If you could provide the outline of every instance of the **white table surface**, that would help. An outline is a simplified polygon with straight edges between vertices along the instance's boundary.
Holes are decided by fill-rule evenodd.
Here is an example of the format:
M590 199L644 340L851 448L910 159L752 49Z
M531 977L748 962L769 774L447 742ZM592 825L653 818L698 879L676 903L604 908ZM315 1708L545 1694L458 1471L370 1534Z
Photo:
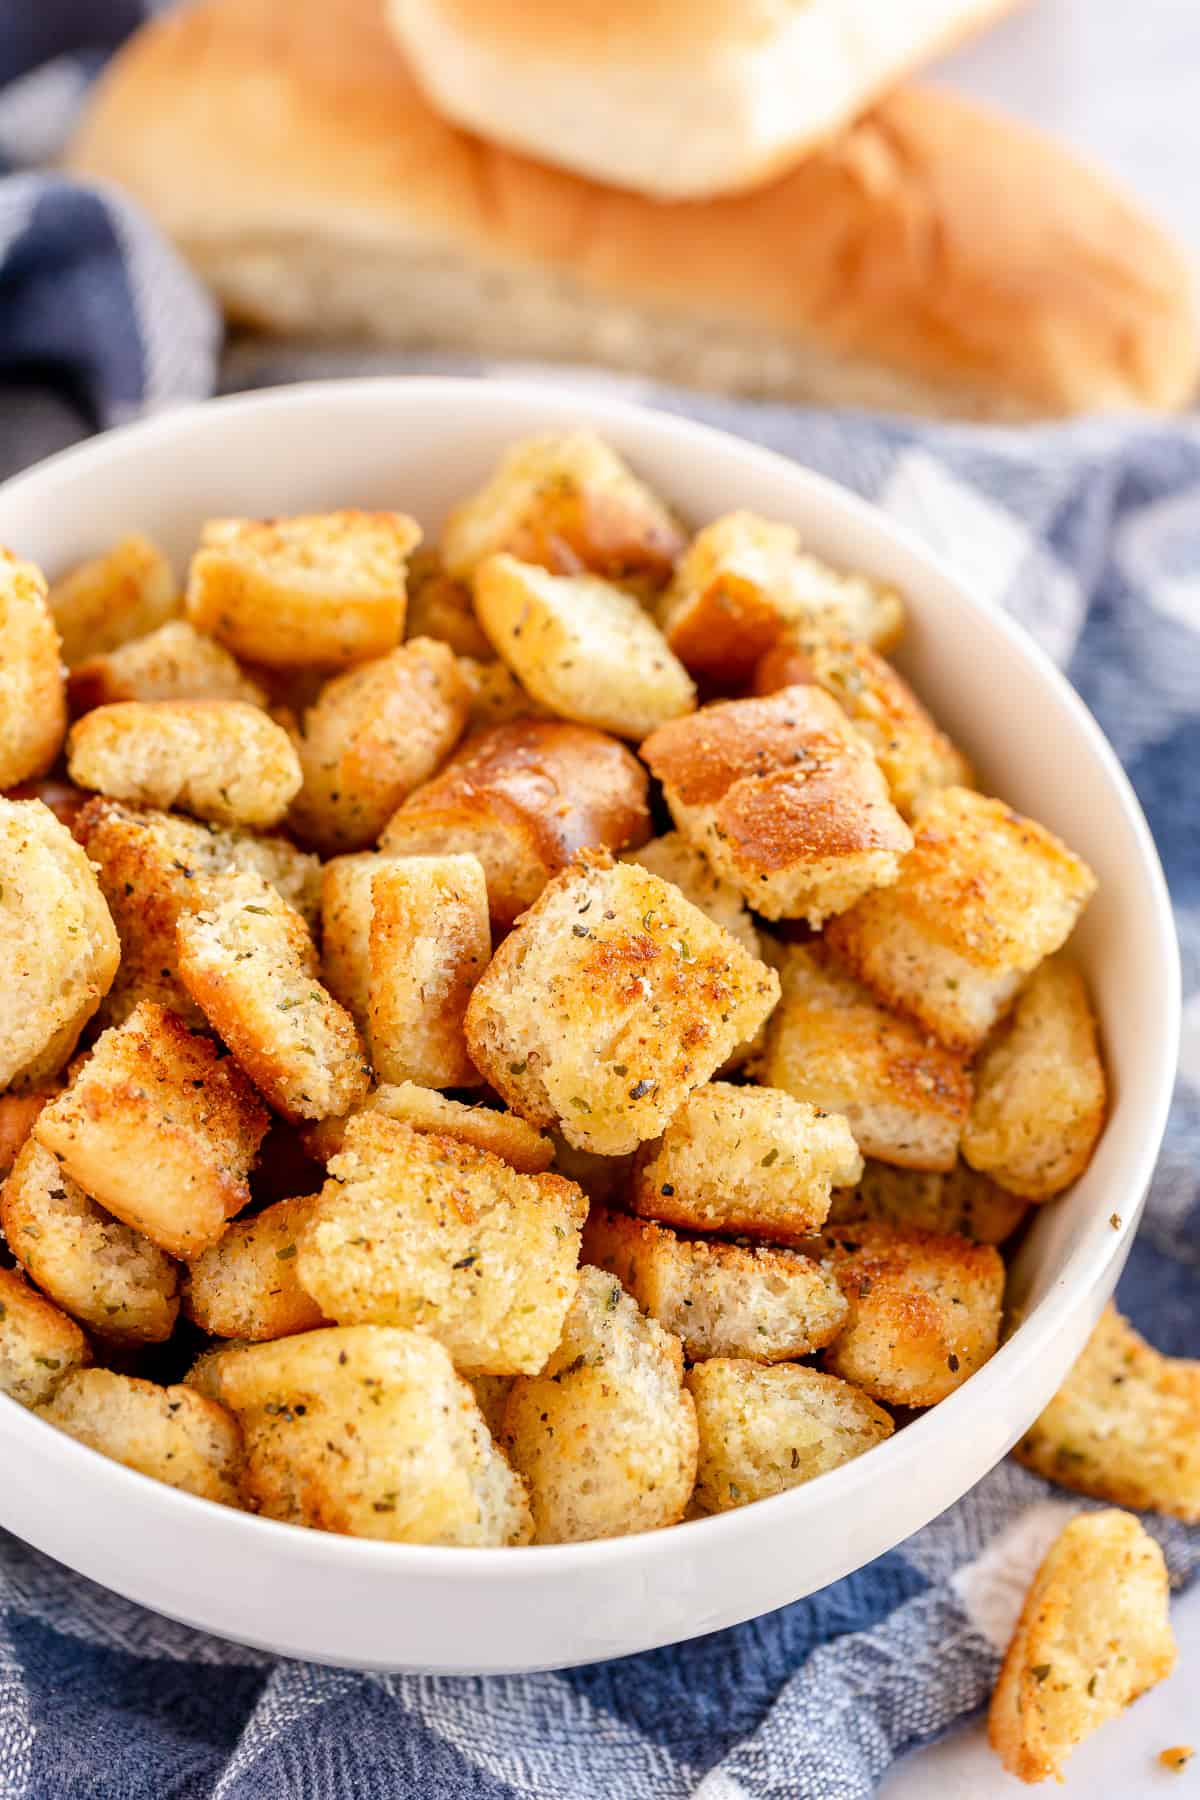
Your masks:
M1200 261L1200 0L1043 0L1019 11L940 66L935 77L1054 131L1116 172L1186 241ZM1200 1747L1200 1588L1195 1588L1173 1607L1181 1660L1174 1676L1082 1745L1069 1762L1066 1785L1042 1789L1082 1800L1163 1800L1200 1795L1200 1754L1183 1774L1172 1774L1157 1763L1159 1750L1184 1741ZM982 1723L962 1729L937 1745L906 1757L880 1786L881 1800L1014 1800L1029 1789L1005 1774L987 1746Z

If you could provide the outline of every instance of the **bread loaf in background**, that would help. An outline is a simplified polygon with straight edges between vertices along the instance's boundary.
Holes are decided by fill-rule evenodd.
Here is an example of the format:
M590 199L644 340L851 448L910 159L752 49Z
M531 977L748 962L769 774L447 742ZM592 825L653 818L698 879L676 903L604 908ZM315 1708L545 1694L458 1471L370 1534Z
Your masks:
M150 209L238 321L282 333L602 364L691 385L785 400L997 419L1184 405L1196 385L1197 339L1190 271L1171 241L1107 182L1036 133L940 92L900 90L831 143L765 187L708 201L664 203L592 182L490 145L445 122L425 101L386 25L381 0L204 0L147 24L106 72L69 156L76 173L119 181Z

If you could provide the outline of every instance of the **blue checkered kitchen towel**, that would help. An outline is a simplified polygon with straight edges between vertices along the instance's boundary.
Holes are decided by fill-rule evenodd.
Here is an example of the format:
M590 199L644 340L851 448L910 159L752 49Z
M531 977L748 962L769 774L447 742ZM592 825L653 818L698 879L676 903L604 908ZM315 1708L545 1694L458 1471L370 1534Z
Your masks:
M0 1532L0 1800L515 1800L846 1800L870 1794L900 1751L937 1735L986 1701L1018 1590L1074 1502L1010 1463L897 1552L820 1594L743 1627L649 1655L560 1674L476 1680L360 1675L282 1661L194 1634L95 1588ZM752 436L858 489L929 536L980 591L1009 605L1066 669L1124 758L1162 849L1176 902L1189 997L1183 1073L1162 1169L1120 1293L1123 1306L1163 1349L1200 1356L1200 818L1200 427L1102 423L1018 433L826 417L637 388L640 395ZM0 473L90 430L207 392L217 379L218 328L209 302L131 206L44 174L19 172L51 158L93 68L140 11L134 0L9 0L0 17L0 265ZM225 361L223 385L241 386L373 365L244 345ZM1200 1532L1149 1519L1180 1585L1200 1566Z

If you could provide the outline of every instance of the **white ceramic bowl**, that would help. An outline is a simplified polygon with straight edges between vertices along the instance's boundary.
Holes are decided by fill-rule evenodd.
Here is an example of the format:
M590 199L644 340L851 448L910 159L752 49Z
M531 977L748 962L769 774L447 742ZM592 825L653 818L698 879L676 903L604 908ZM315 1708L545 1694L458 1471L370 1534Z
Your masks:
M56 458L0 488L0 540L56 574L135 526L161 540L182 566L202 519L234 513L261 515L339 506L404 507L434 531L447 505L475 486L511 439L540 428L592 424L694 523L739 506L794 523L817 552L897 584L912 610L901 664L938 716L975 759L985 785L1061 833L1094 867L1100 884L1077 939L1100 1007L1113 1094L1112 1117L1089 1170L1072 1192L1040 1214L1011 1272L1010 1299L1024 1320L998 1354L958 1392L862 1458L790 1493L711 1519L605 1543L513 1550L422 1548L353 1540L262 1520L186 1496L103 1459L0 1397L0 1524L85 1575L165 1614L235 1640L326 1663L457 1672L562 1666L646 1649L730 1625L811 1593L884 1553L956 1500L1003 1456L1060 1383L1115 1284L1137 1221L1163 1131L1176 1061L1179 1011L1178 955L1161 867L1135 797L1096 724L1061 676L1016 627L974 599L913 539L857 498L785 459L685 421L575 393L434 378L311 385L211 403L110 434Z

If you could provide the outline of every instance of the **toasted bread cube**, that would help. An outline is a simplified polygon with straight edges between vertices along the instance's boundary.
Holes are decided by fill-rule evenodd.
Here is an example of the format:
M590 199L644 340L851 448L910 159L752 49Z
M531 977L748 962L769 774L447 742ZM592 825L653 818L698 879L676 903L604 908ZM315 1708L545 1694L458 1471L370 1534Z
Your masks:
M673 1524L683 1516L696 1476L697 1437L694 1405L682 1382L682 1352L679 1341L641 1313L613 1276L585 1265L559 1342L541 1374L517 1378L509 1394L500 1441L512 1463L529 1484L536 1543L554 1543L612 1537Z
M373 908L372 881L384 858L374 851L338 856L324 863L321 870L321 963L323 979L330 992L352 1015L364 1035L367 1029L370 931Z
M169 562L161 550L145 537L137 533L124 536L107 552L76 567L50 588L49 602L62 643L62 657L70 668L90 657L108 653L126 642L154 631L180 612L181 601Z
M404 798L432 776L456 744L467 722L470 692L454 654L445 645L422 637L330 680L304 715L302 733L295 742L305 782L292 810L291 825L304 840L327 852L356 850L373 843Z
M302 916L257 872L233 870L209 880L204 910L182 916L177 927L179 974L186 989L271 1106L292 1123L344 1114L365 1098L371 1075L353 1018L318 981L316 948Z
M29 1408L46 1403L65 1374L90 1362L92 1351L78 1325L26 1282L21 1272L0 1266L0 1393Z
M858 1180L863 1164L847 1121L774 1089L713 1082L696 1090L672 1116L660 1140L639 1150L629 1199L636 1214L683 1228L761 1237L786 1243L801 1241L827 1217L832 1188Z
M87 857L65 826L39 801L16 802L0 798L0 960L4 973L0 986L0 1090L19 1079L32 1086L57 1073L72 1054L83 1026L95 1012L116 974L120 953L117 933Z
M316 1194L281 1200L251 1218L233 1223L219 1242L190 1264L183 1291L186 1314L203 1330L215 1336L246 1341L263 1341L313 1330L326 1322L319 1306L303 1288L298 1277L298 1240L317 1203Z
M61 1089L57 1083L26 1092L0 1095L0 1179L8 1174L32 1131L33 1124L41 1110Z
M847 1224L861 1220L960 1235L977 1243L1001 1245L1012 1235L1028 1211L1028 1202L1005 1191L985 1176L978 1174L960 1159L950 1171L915 1171L867 1159L858 1185L834 1190L828 1220L829 1225Z
M397 811L380 839L383 852L396 856L474 853L485 870L493 926L505 932L580 849L600 846L616 852L643 842L650 833L646 772L627 748L601 733L557 721L523 719L479 733L468 740L434 779L412 794Z
M492 660L478 660L463 655L458 658L458 668L470 691L468 729L472 732L526 718L547 716L547 709L533 699L505 663L492 656L490 644L487 651Z
M774 1362L808 1355L830 1343L844 1324L849 1308L835 1281L812 1261L787 1249L753 1248L683 1236L656 1224L593 1206L584 1232L584 1261L614 1273L642 1309L681 1340L688 1359L750 1356Z
M677 887L689 902L741 943L749 953L759 959L763 957L763 944L752 917L739 890L716 874L705 855L677 830L650 840L639 848L625 853L621 860L635 863Z
M0 790L45 774L58 756L66 731L66 706L58 633L49 607L45 579L34 565L18 561L11 553L0 548Z
M196 1257L223 1234L227 1221L249 1203L248 1175L267 1126L267 1115L242 1072L207 1037L191 1032L177 1016L146 1001L121 1025L104 1032L66 1090L39 1114L33 1134L59 1160L68 1175L108 1211L175 1257Z
M1151 1510L1200 1525L1200 1361L1166 1356L1148 1344L1110 1302L1066 1381L1015 1449L1017 1459L1040 1474L1074 1490L1140 1510Z
M755 1360L719 1357L698 1363L685 1378L695 1403L700 1443L695 1498L701 1513L716 1513L781 1493L838 1467L886 1440L894 1430L891 1416L859 1390L836 1377L808 1367L786 1364L766 1366Z
M961 1059L904 1018L886 1011L871 992L845 973L817 944L787 945L780 964L782 998L767 1026L764 1048L755 1065L763 1081L823 1110L845 1116L863 1155L910 1168L945 1171L953 1167L971 1103L972 1081Z
M895 881L913 837L888 798L886 784L870 749L832 699L820 689L793 687L763 698L721 703L659 728L642 746L641 754L661 783L676 826L704 853L716 873L736 887L756 911L769 918L804 918L817 927L828 914L842 912L870 889Z
M156 1245L104 1211L60 1167L55 1157L33 1138L28 1139L0 1193L0 1224L11 1250L44 1293L93 1332L116 1343L159 1343L170 1337L178 1314L179 1268Z
M614 864L605 852L583 852L574 865L551 883L499 948L473 993L466 1014L467 1046L476 1068L510 1106L536 1125L558 1124L570 1144L606 1155L621 1155L658 1134L694 1088L701 1086L737 1045L753 1035L777 999L778 977L667 883L633 864Z
M205 1499L239 1507L238 1474L241 1461L240 1435L233 1419L223 1406L186 1386L163 1386L104 1369L74 1370L61 1381L51 1400L37 1408L38 1416L94 1450L142 1474Z
M895 885L866 897L830 925L825 938L841 961L888 1005L910 1015L951 1049L973 1052L1012 1003L1025 976L1065 942L1096 884L1091 870L1050 832L997 801L961 788L945 788L930 797L917 821L914 844Z
M565 434L543 434L512 444L484 488L452 510L443 532L442 557L451 577L467 581L484 558L501 551L563 575L584 571L651 590L666 582L686 540L671 514L612 449L588 431Z
M347 511L262 521L229 519L208 521L189 569L186 602L189 621L242 658L268 666L288 668L308 664L347 665L385 654L399 643L405 626L407 557L420 541L420 529L409 516L393 512Z
M225 700L127 701L96 708L77 721L68 738L68 764L74 782L130 804L181 810L218 824L264 829L280 821L301 785L301 768L286 732L256 706Z
M151 633L79 663L71 673L66 688L72 713L77 715L103 705L126 701L211 699L234 700L262 707L268 702L264 688L241 668L229 651L182 620L172 620Z
M411 556L408 564L406 633L409 639L425 636L446 643L460 657L485 662L495 654L476 618L469 585L452 578L446 571L439 551L424 545Z
M1051 1546L1030 1586L992 1698L988 1721L988 1740L1010 1773L1031 1784L1052 1777L1062 1781L1065 1757L1087 1736L1173 1670L1177 1652L1168 1616L1169 1578L1161 1549L1132 1515L1112 1510L1076 1516Z
M243 1489L250 1503L266 1516L342 1534L400 1542L493 1547L528 1541L531 1520L523 1484L494 1445L468 1384L458 1376L444 1347L422 1333L369 1325L312 1332L267 1343L223 1350L200 1375L238 1416L247 1449Z
M961 1142L966 1161L1018 1196L1042 1201L1062 1191L1084 1172L1103 1129L1107 1104L1107 1087L1094 1016L1083 976L1075 966L1055 956L1041 965L1019 996L1008 1025L997 1041L985 1047L975 1069L975 1096Z
M522 1174L544 1173L556 1159L554 1142L514 1113L499 1110L487 1105L466 1103L413 1083L381 1084L366 1097L361 1110L377 1112L420 1131L437 1132L491 1153ZM325 1120L307 1128L303 1134L303 1148L314 1161L327 1162L344 1144L347 1118Z
M341 1324L379 1323L428 1331L446 1346L458 1367L469 1373L509 1374L540 1371L555 1344L574 1294L581 1230L588 1207L579 1190L556 1174L522 1175L495 1156L457 1139L420 1131L379 1114L364 1111L348 1121L343 1147L330 1161L328 1182L299 1243L299 1279L329 1317Z
M648 614L632 595L592 574L556 575L502 553L487 559L474 572L473 585L476 613L495 650L533 697L558 716L638 740L665 722L691 712L695 704L695 686Z
M372 913L369 933L368 1046L375 1071L384 1082L413 1081L432 1088L472 1086L478 1079L466 1047L463 1022L469 996L491 957L491 940L487 890L483 869L475 855L383 859L371 883Z
M849 1303L849 1318L840 1336L824 1353L824 1367L881 1401L913 1407L932 1406L956 1389L990 1358L999 1343L1005 1267L996 1248L955 1236L864 1222L828 1229L809 1249L836 1279Z

